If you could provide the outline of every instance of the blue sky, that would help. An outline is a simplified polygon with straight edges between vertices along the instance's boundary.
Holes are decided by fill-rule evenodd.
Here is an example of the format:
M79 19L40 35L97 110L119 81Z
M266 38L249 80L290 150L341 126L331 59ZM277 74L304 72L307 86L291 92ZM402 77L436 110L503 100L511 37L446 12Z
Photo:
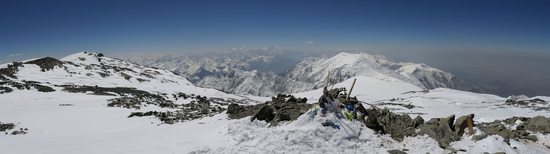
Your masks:
M250 1L230 0L214 1L210 0L196 1L138 1L134 0L84 1L46 1L2 0L0 4L0 52L4 55L64 54L86 50L95 50L110 52L193 51L218 50L243 46L256 47L267 47L271 46L301 50L348 49L362 49L382 51L429 51L448 52L486 50L495 51L544 53L550 50L550 1L514 1L500 0L478 1L398 1L394 0L378 1L322 1L266 1L260 0ZM305 42L313 40L314 44Z

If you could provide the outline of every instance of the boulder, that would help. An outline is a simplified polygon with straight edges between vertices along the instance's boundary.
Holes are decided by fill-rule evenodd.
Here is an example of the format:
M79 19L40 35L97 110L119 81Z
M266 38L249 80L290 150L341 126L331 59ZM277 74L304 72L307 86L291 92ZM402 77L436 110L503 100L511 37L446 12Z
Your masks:
M406 136L415 136L415 131L417 124L421 119L416 119L419 121L415 121L405 114L400 115L390 112L387 108L381 109L372 108L367 110L368 117L365 120L365 125L369 128L373 129L377 132L384 134L390 134L391 137L396 140L402 140Z
M262 120L268 122L272 121L275 117L275 110L269 105L265 105L252 117L251 121L256 120Z
M530 119L525 123L525 129L535 132L539 132L545 134L546 134L550 133L550 118L547 118L542 116L538 116Z
M453 130L453 125L455 117L456 116L452 115L446 118L433 118L425 123L425 124L420 126L418 134L421 135L427 135L432 138L438 141L440 147L445 148L447 148L451 142L459 140L459 138Z

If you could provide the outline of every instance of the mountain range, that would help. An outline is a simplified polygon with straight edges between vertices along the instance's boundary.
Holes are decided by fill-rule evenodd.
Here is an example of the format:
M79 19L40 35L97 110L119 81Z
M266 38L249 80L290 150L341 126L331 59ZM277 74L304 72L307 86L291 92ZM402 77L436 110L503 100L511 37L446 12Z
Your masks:
M190 81L198 86L212 88L231 93L240 94L249 94L259 96L272 96L281 93L288 94L316 89L324 86L328 82L337 83L358 75L368 76L387 75L413 84L426 89L433 89L441 87L474 92L483 92L480 88L459 79L453 74L422 64L395 62L381 55L373 55L366 53L348 53L342 52L331 57L321 55L308 57L301 55L289 55L285 52L274 49L267 49L260 51L236 52L227 52L214 54L194 55L182 55L178 56L172 55L159 56L155 57L141 55L124 57L121 58L137 64L168 69L186 77ZM327 81L327 74L329 77L330 81Z

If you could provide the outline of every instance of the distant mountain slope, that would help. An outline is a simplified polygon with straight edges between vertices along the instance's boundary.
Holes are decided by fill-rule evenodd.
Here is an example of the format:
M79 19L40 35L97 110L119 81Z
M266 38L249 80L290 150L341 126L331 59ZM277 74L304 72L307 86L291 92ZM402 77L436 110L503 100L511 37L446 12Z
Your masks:
M482 90L459 79L447 72L421 64L394 62L381 55L372 55L365 53L340 53L332 57L313 57L305 58L295 61L301 56L296 56L294 60L289 60L287 53L272 48L260 51L229 52L218 54L179 56L169 55L155 58L142 56L131 56L126 59L133 62L150 66L165 68L174 71L183 76L198 86L218 89L227 92L239 94L250 94L260 96L272 96L281 93L295 93L315 89L323 86L326 82L327 73L331 70L331 82L336 83L348 79L353 76L373 76L386 75L418 86L427 89L432 89L440 87L477 92ZM289 68L285 73L273 73L274 68ZM288 63L292 64L297 63L292 67L288 67ZM286 66L281 65L284 62Z
M0 74L0 78L4 81L13 81L13 83L27 83L31 82L40 85L51 87L55 89L59 86L79 85L105 87L130 87L157 94L171 94L183 92L184 93L215 97L243 99L243 97L225 93L217 90L197 87L183 77L167 70L156 68L152 68L134 64L120 59L106 57L99 53L81 52L62 58L59 60L47 57L9 64L5 64L13 67L7 68L3 68Z
M353 76L375 76L382 74L390 76L426 89L433 89L441 87L468 91L479 92L480 89L463 81L458 79L452 74L423 64L405 63L400 63L394 62L381 55L372 55L365 53L360 53L356 54L350 53L341 53L329 58L307 58L297 65L287 76L298 81L312 83L316 89L326 83L327 74L330 72L331 81L336 83L348 79Z

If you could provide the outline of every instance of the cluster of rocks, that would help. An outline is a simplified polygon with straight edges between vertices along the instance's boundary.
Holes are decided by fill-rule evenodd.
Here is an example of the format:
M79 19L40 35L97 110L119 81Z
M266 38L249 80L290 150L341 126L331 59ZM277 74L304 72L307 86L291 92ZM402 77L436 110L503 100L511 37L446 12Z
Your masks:
M523 139L534 141L535 143L538 139L533 133L550 134L550 118L539 116L536 117L514 117L503 120L498 120L488 123L481 123L476 126L485 133L481 135L472 136L474 140L480 140L487 137L489 135L498 135L504 138L505 142L509 143L510 139L518 140Z
M0 94L9 93L13 91L13 89L9 87L0 86Z
M126 96L130 95L139 96L145 95L143 96L159 97L161 97L157 95L151 94L148 92L141 90L137 90L136 88L120 87L100 87L96 86L76 85L62 85L59 87L63 87L63 91L64 91L72 93L84 93L91 92L96 95L117 96Z
M403 140L406 136L427 135L436 140L442 148L448 147L451 142L459 140L467 126L467 119L469 118L473 119L474 115L466 115L459 118L455 121L455 117L454 115L444 118L433 118L426 122L421 116L417 116L413 119L408 114L397 114L393 113L386 108L382 109L376 108L371 108L367 110L367 115L364 122L367 127L381 134L389 134L394 140Z
M96 95L121 96L116 98L109 99L108 107L119 107L131 109L140 109L149 105L154 105L163 108L175 109L171 111L159 111L137 112L132 113L127 117L139 117L152 116L156 117L164 123L168 124L172 124L185 121L192 120L220 113L226 110L221 106L227 106L228 104L226 100L217 98L206 98L208 97L198 95L181 93L172 94L172 96L175 100L182 99L191 99L190 103L182 104L175 104L174 101L170 100L168 94L154 94L133 88L121 87L115 87L111 88L109 87L87 86L63 85L63 91L74 93L86 93L90 92Z
M372 129L379 133L384 134L390 134L391 137L397 140L402 140L406 136L415 136L415 131L418 127L424 123L424 119L418 116L413 120L409 115L405 114L400 115L393 113L386 108L382 109L376 108L371 108L367 110L367 114L364 122L367 127Z
M12 64L8 64L6 68L0 68L0 80L5 81L9 80L9 78L12 78L16 79L18 78L14 75L19 71L19 67L23 67L23 63L19 62L13 62Z
M37 89L40 92L52 92L56 90L48 86L41 85L40 82L30 81L17 82L10 79L17 79L16 73L18 72L20 67L24 67L24 64L35 64L41 67L43 71L51 69L55 66L61 65L62 62L52 58L46 57L48 58L43 58L23 63L20 62L14 62L10 64L5 68L0 68L0 94L9 93L13 91L12 87L20 90L29 90L33 88Z
M232 104L228 106L227 112L229 117L233 119L238 119L250 116L252 116L251 121L256 120L262 120L268 122L270 122L272 126L276 125L282 121L287 121L296 120L300 116L305 113L310 109L312 105L307 103L307 98L297 98L291 95L283 95L281 94L275 97L272 97L272 100L262 104L247 106L243 106L236 104Z
M437 141L442 148L448 148L450 143L459 140L463 135L467 126L468 119L473 119L475 115L471 114L462 116L455 120L455 115L443 118L433 118L427 121L419 116L413 119L406 114L397 114L393 113L386 108L382 109L374 108L367 109L368 114L364 122L367 127L381 134L389 134L394 140L401 140L407 136L427 135ZM537 137L533 133L550 134L550 118L539 116L531 118L523 117L515 117L503 120L498 120L488 123L479 123L475 125L478 128L483 132L481 135L475 135L471 138L474 140L480 140L485 138L490 135L498 135L504 138L507 143L512 139L516 140L525 139L533 141L537 141Z
M52 92L56 90L51 87L42 85L38 82L32 81L28 81L18 82L9 80L7 81L0 81L0 94L12 92L14 90L11 88L15 88L19 90L30 90L33 88L40 92Z
M4 132L7 136L7 134L15 135L26 134L28 130L28 128L21 128L18 130L10 131L14 129L15 129L15 124L11 123L4 123L0 122L0 132ZM8 132L11 131L11 133Z
M194 99L190 103L186 104L174 104L168 108L174 108L178 110L172 111L166 111L158 112L160 111L137 112L133 112L127 117L137 117L152 116L156 117L164 123L169 124L173 124L177 122L182 122L197 119L208 116L212 116L219 113L220 113L226 110L221 106L225 104L214 99L209 99L206 97L197 96L189 97L187 99Z
M504 104L505 105L519 107L525 108L529 108L536 111L550 111L550 107L546 101L538 98L528 98L527 96L521 95L523 96L512 96L508 97Z

